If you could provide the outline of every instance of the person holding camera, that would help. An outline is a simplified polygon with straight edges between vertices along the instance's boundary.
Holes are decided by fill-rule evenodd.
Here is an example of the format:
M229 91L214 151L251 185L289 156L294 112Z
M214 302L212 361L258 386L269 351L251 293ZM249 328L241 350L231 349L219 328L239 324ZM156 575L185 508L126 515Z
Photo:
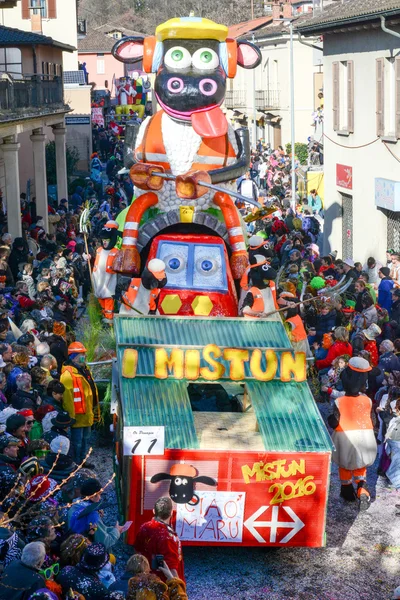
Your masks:
M162 581L166 581L167 577L163 570L165 562L166 563L173 578L177 578L185 582L183 558L180 539L170 524L173 508L172 502L170 497L160 497L156 502L153 509L154 515L153 519L143 524L138 531L134 544L135 551L140 553L148 559L151 568L151 572L156 574Z

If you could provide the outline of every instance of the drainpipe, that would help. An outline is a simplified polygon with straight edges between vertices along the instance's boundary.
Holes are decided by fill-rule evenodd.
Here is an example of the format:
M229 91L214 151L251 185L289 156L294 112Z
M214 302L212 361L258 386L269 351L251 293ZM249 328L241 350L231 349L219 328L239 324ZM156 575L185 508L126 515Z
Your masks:
M400 34L397 32L386 27L386 21L385 16L380 15L381 25L381 27L382 31L395 37L400 38Z
M320 47L314 44L310 43L304 41L300 33L301 32L297 32L297 36L298 40L301 44L314 49L321 51L323 51L323 47Z
M37 57L36 46L34 45L32 46L33 58L33 72L36 76L37 72Z

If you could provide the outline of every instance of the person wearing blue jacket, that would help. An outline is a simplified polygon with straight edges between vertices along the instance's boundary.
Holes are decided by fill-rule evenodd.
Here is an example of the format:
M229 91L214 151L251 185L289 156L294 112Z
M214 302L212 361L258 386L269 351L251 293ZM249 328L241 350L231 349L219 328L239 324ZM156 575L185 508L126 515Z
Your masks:
M392 289L394 285L393 281L390 277L390 269L387 267L382 267L379 271L379 276L381 280L378 289L378 303L381 308L385 308L389 313L392 305Z

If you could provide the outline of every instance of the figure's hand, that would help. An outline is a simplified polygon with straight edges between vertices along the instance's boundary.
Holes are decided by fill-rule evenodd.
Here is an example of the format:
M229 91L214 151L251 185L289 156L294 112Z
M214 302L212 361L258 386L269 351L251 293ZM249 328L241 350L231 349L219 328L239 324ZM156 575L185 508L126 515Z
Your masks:
M163 167L146 163L135 163L130 170L130 177L135 186L143 190L148 190L157 191L161 189L165 180L155 174L159 173L164 173L165 171Z
M199 182L211 183L211 178L208 172L204 171L190 171L187 173L176 177L176 192L179 197L183 199L195 199L199 198L208 192L210 188L203 187Z

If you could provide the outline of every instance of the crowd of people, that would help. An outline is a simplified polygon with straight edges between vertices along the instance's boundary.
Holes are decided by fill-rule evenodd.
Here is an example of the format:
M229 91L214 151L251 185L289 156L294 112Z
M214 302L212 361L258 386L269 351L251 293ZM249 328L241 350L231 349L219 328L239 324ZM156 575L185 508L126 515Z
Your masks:
M64 200L49 206L49 233L44 230L42 218L37 215L35 201L21 197L23 236L15 238L4 232L0 246L0 599L10 600L119 599L156 598L180 600L187 598L180 542L171 526L172 506L170 498L160 498L154 505L154 519L140 528L134 544L135 549L122 576L116 578L114 547L132 523L106 525L102 495L110 482L102 485L91 458L90 443L92 428L100 418L99 392L87 362L87 350L76 336L81 307L85 306L90 288L90 265L100 244L100 232L106 222L117 217L129 205L135 190L122 163L119 142L105 160L96 153L92 156L91 175L84 186L76 187L68 203ZM391 248L382 262L372 256L363 264L347 257L339 258L336 251L322 255L323 206L317 190L311 190L307 197L291 199L290 158L281 147L274 151L264 147L253 153L250 171L237 185L246 197L267 198L264 214L244 203L237 202L249 229L249 253L259 266L265 264L270 274L256 281L256 286L274 286L275 310L279 310L294 348L307 354L309 378L317 401L332 403L331 427L338 429L340 400L349 395L348 369L365 375L364 393L371 402L371 426L378 441L378 473L400 491L400 255ZM342 481L342 497L349 502L360 498L359 490L366 492L364 505L368 508L369 494L366 485L366 468L373 460L357 469L344 470L351 481ZM79 229L79 216L88 200L92 229L88 247ZM245 299L244 305L251 311L252 300Z
M77 337L81 315L87 303L90 281L89 263L93 260L99 241L96 236L108 219L121 211L121 199L114 192L106 210L100 208L104 199L92 180L88 180L84 189L75 189L68 206L65 201L49 206L50 233L44 230L42 217L36 214L36 201L21 197L23 235L14 239L7 232L0 238L0 600L62 600L67 597L82 600L136 599L141 594L140 598L185 599L186 595L180 547L169 525L172 509L166 498L156 502L157 543L148 549L149 536L137 542L136 554L129 559L123 578L117 577L113 547L132 523L107 525L104 521L102 494L112 480L102 486L91 457L91 432L100 417L99 392L87 362L87 349ZM92 233L87 247L79 230L80 214L89 198ZM126 198L132 199L133 188L127 181ZM154 566L154 553L165 558Z

